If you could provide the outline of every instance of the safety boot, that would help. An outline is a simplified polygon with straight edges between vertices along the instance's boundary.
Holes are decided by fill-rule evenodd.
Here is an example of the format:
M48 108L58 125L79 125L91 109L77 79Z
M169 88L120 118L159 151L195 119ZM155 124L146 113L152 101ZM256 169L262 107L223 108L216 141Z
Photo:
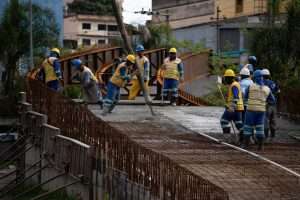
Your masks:
M243 140L243 144L242 142L241 148L246 149L249 147L250 141L250 137L248 136L249 137L244 137Z
M243 143L244 136L243 131L240 131L239 136L239 145L242 145Z
M257 141L258 146L258 150L261 151L264 149L264 138L258 138Z
M177 104L177 98L175 97L171 97L170 103L172 106L176 106Z

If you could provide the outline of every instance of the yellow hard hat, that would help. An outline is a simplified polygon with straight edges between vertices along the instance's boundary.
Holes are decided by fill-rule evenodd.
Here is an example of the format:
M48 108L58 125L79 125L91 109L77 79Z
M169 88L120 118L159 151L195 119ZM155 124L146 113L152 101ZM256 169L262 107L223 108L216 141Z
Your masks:
M177 49L175 48L170 48L169 53L177 53Z
M227 69L224 74L224 77L235 77L235 72L231 69Z
M133 54L129 54L126 58L127 60L134 64L135 64L136 59L134 55Z
M57 48L53 48L52 47L51 52L54 52L58 54L59 57L60 55L60 50Z

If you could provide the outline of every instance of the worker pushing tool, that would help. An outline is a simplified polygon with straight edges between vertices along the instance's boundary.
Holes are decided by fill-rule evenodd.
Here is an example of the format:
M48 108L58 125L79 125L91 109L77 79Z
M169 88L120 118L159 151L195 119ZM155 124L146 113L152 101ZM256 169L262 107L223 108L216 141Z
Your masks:
M137 54L136 59L136 66L139 71L141 75L142 80L144 81L144 85L146 90L149 91L148 84L149 84L150 76L150 64L148 59L145 55L144 57L144 50L145 50L143 45L138 45L135 50ZM128 99L131 100L135 100L136 96L143 90L141 84L140 85L137 75L133 76L131 81L132 85L129 92L129 96Z
M273 102L275 101L274 97L271 92L271 91L268 87L264 85L263 81L262 70L256 70L253 75L254 83L250 85L245 94L245 99L248 103L247 109L245 117L244 130L244 143L243 147L246 148L248 147L250 142L250 138L255 129L255 136L257 140L259 150L263 150L264 140L264 124L266 108L266 104L269 102Z
M169 93L171 93L171 97L170 102L171 105L176 106L177 101L178 97L178 89L179 83L184 81L184 69L182 61L177 56L177 52L176 48L171 48L169 51L169 55L164 61L164 63L162 67L162 70L164 70L163 94L163 98L166 100L168 99Z
M233 121L235 125L239 132L239 140L241 141L243 137L243 130L242 113L244 109L242 94L241 88L239 83L235 80L235 74L233 70L229 69L225 70L224 79L225 85L229 86L228 87L228 90L226 103L225 110L221 118L221 119L220 123L223 130L223 134L230 134L231 132L231 127L230 123Z
M60 82L62 79L61 66L59 60L58 60L60 56L60 51L58 48L54 48L52 49L51 49L49 57L44 60L38 74L38 79L42 81L51 89L57 91L59 91L61 87Z
M120 88L125 87L128 82L130 81L132 76L137 75L134 73L130 74L136 61L136 59L134 55L131 54L127 56L126 61L119 64L113 75L108 83L107 88L108 89L107 94L103 101L103 110L102 114L105 115L109 113L113 110L115 106L118 102L120 97Z
M101 94L99 90L98 84L98 80L90 69L84 65L80 59L75 59L71 61L71 64L72 66L75 70L80 72L79 77L82 89L84 101L86 103L99 103L101 107L102 105L102 98Z
M271 140L275 137L276 127L276 103L277 101L276 96L280 91L277 85L274 81L271 80L271 74L269 70L267 69L263 69L262 72L263 77L264 81L264 85L269 87L274 97L275 101L267 104L266 111L265 119L264 130L266 139L269 138L269 131L270 133L270 140Z

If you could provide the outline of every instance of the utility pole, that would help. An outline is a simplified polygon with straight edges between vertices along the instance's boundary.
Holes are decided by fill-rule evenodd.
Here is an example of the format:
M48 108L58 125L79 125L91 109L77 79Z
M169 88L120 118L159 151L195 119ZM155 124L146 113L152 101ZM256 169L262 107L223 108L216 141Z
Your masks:
M216 18L212 17L209 19L214 20L216 20L216 32L217 34L216 39L217 43L216 41L217 45L217 53L219 56L220 52L220 29L221 25L220 21L223 20L227 19L226 18L225 16L221 17L220 16L221 11L219 6L217 6L216 14Z
M121 35L123 39L126 50L130 53L133 53L133 50L130 43L127 32L125 26L123 22L121 8L119 4L118 0L112 0L112 5L115 12L116 20L119 26Z
M33 16L32 11L32 0L29 0L29 15L30 25L29 29L30 35L30 59L29 70L30 70L34 67L33 56L33 19L32 14Z

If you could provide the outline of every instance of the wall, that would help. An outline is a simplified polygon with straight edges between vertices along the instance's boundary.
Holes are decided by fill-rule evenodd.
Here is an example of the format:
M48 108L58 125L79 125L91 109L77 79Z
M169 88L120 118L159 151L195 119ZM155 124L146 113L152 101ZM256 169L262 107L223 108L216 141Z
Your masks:
M179 40L191 40L194 42L196 42L203 41L206 47L209 48L216 50L216 27L213 26L209 24L204 25L194 26L193 26L185 28L173 30L173 35Z

